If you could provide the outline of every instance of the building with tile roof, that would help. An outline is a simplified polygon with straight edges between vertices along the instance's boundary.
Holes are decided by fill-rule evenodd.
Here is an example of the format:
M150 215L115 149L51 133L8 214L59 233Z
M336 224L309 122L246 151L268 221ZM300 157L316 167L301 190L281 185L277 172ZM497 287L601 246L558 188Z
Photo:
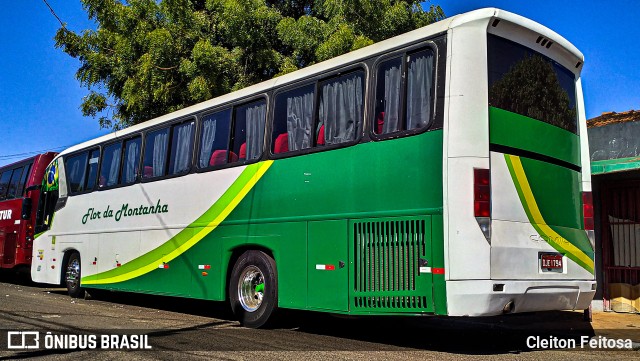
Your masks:
M598 282L598 290L593 307L622 312L640 313L640 111L630 110L620 113L608 112L587 121L591 166L595 219L596 247L596 278Z

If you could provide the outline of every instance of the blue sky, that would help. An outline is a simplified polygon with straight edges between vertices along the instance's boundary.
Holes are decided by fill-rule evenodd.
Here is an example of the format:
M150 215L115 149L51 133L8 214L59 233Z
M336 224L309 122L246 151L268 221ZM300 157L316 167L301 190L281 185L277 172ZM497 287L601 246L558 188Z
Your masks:
M0 62L0 165L11 163L41 151L58 150L110 132L99 127L96 119L83 117L78 107L88 90L81 88L74 75L80 63L54 47L53 36L60 25L41 0L6 1L0 16L0 38L3 42ZM637 22L640 17L640 3L636 0L621 0L606 2L592 0L576 1L540 0L536 1L516 0L431 0L431 3L440 5L447 16L485 7L494 6L528 17L554 30L566 38L582 51L586 58L583 74L587 118L595 117L606 111L623 111L640 108L640 52L638 48L640 32ZM79 31L94 26L87 18L79 0L47 0L71 30Z

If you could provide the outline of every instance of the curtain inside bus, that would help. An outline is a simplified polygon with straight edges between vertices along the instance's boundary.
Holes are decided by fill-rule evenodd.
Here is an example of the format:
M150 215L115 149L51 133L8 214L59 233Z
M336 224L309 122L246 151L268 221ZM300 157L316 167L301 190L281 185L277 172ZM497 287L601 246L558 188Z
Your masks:
M140 155L140 146L141 140L140 136L126 142L125 149L125 160L123 172L123 183L127 184L131 183L135 181L137 177L137 171L139 163Z
M378 133L383 134L394 132L398 130L400 113L400 97L402 70L401 68L402 62L400 58L386 62L381 68L379 73L383 74L384 84L384 99L386 100L384 104L384 111L382 129L378 130Z
M424 50L410 55L408 60L407 83L407 119L406 128L407 130L420 128L426 126L431 118L431 111L430 107L432 94L431 93L433 81L433 51Z
M193 128L193 122L190 123L182 124L175 127L174 134L175 139L174 142L175 146L174 151L173 167L170 174L176 174L188 171L190 163L190 157Z
M257 159L262 153L264 134L264 129L266 118L266 104L263 102L259 103L261 104L249 106L246 111L246 130L247 134L246 145L246 160Z
M288 145L288 151L294 151L304 149L311 147L311 131L313 120L314 94L313 87L305 87L302 93L297 90L287 97L287 123Z
M113 155L110 169L109 174L107 185L113 185L117 183L118 171L119 166L120 162L120 149L118 148L113 150Z
M220 113L217 113L212 116L204 120L202 124L202 132L201 137L202 141L201 143L199 159L198 163L200 168L204 168L209 166L209 162L213 147L216 136L217 121L216 116Z
M373 130L378 134L386 134L404 130L411 130L426 127L432 116L432 111L434 55L432 49L425 49L407 55L406 60L407 64L405 82L403 86L403 71L402 67L403 57L393 58L384 62L379 66L377 74L376 107L377 127ZM401 125L402 97L403 89L405 93L406 114Z
M155 134L153 143L152 166L153 169L152 174L155 177L164 175L164 168L166 163L166 159L168 140L168 128Z
M356 135L360 132L360 126L362 118L363 106L363 86L362 82L363 72L357 72L334 79L322 85L322 92L319 107L319 120L318 129L325 125L324 134L324 143L328 145L351 141L355 139Z

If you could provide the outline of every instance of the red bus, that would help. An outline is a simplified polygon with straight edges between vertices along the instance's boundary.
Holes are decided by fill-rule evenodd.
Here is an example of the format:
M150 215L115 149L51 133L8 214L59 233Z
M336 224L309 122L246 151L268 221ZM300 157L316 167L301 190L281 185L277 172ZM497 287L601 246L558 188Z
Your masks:
M34 236L34 229L36 214L36 210L40 194L40 189L46 168L58 153L47 152L0 168L0 269L14 269L18 271L29 271L32 258L32 247Z

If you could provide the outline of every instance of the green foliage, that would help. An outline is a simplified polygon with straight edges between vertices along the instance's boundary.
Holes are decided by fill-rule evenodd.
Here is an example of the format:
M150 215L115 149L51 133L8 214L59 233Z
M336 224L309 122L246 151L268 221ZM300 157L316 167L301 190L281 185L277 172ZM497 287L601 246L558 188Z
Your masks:
M418 1L369 0L81 0L89 18L96 22L96 29L76 33L63 26L55 36L56 46L81 62L76 77L89 91L80 108L85 116L97 117L102 127L118 129L137 123L318 62L428 24L445 17L439 6L432 6L425 12Z
M574 131L576 127L576 109L570 107L570 100L566 92L559 83L553 67L549 62L544 60L541 56L535 55L522 58L499 80L494 83L489 90L490 105L536 119L543 120L549 123L565 129Z

